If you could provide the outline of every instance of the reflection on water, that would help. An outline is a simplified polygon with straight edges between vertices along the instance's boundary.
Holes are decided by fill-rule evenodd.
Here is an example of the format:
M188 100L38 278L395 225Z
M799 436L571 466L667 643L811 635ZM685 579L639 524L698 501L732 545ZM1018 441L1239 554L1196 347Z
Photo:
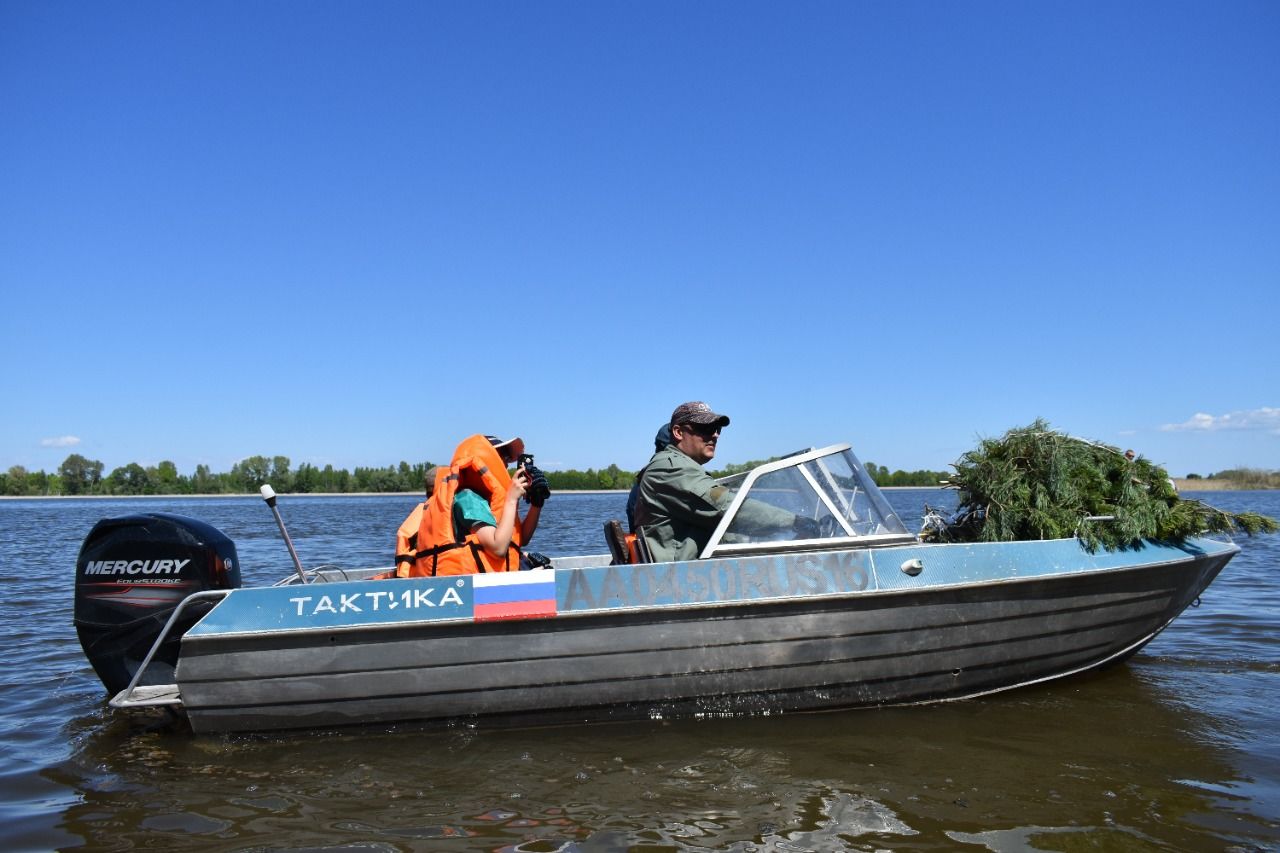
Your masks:
M1203 782L1232 779L1231 758L1213 721L1122 668L1071 684L944 706L748 719L499 731L452 728L274 737L195 738L167 731L123 730L123 721L86 718L67 726L77 745L70 760L46 771L50 778L85 795L64 814L66 828L97 849L164 838L166 846L202 847L215 838L231 848L259 845L317 846L374 841L389 845L430 840L432 849L524 849L624 850L647 845L669 848L838 850L895 848L909 838L914 849L942 849L961 840L1003 851L1045 836L1072 836L1035 842L1040 850L1071 847L1196 849L1232 794ZM1232 819L1234 835L1280 839L1238 812Z
M1258 849L1280 846L1276 702L1278 613L1274 578L1280 537L1252 540L1193 610L1127 665L1090 677L949 705L842 713L517 730L475 730L465 725L275 736L192 736L156 717L145 719L110 712L70 628L70 565L80 540L97 517L139 510L139 502L0 503L0 556L25 571L0 580L5 619L18 639L0 652L5 688L0 845L6 849L281 849L602 851L635 850L1119 849L1143 850ZM413 504L413 498L282 499L282 511L305 563L336 562L349 567L389 563L392 530ZM226 499L177 508L218 525L236 540L249 583L287 575L291 565L269 514L256 499ZM549 553L604 550L599 527L606 517L621 517L624 495L555 496L536 541ZM913 530L922 505L945 500L935 489L888 493Z

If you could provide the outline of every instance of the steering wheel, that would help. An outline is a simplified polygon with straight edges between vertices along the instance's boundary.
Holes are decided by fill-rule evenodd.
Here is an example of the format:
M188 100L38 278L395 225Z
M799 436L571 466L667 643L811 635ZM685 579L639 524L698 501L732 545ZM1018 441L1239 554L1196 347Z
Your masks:
M828 514L819 519L818 523L820 538L827 538L844 537L848 535L835 516Z

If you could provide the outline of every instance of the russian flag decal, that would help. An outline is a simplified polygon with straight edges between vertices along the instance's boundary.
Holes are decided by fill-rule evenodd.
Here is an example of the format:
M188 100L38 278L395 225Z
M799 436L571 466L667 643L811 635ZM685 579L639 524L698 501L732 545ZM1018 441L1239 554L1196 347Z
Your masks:
M555 569L535 569L537 570L477 574L473 576L473 587L474 599L473 612L475 621L552 617L557 615Z

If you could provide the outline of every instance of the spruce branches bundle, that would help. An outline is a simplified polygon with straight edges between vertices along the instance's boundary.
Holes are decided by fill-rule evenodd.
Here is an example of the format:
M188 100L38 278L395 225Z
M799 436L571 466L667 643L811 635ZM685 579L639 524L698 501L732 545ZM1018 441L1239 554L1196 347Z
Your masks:
M1232 514L1197 501L1180 499L1165 470L1141 457L1129 458L1117 448L1079 439L1052 430L1040 418L1027 427L1012 429L999 439L987 439L955 463L956 472L947 485L959 491L959 509L949 520L928 512L922 537L933 541L954 542L1031 540L1078 536L1089 550L1139 548L1144 538L1178 543L1195 534L1242 531L1248 534L1277 531L1276 520L1254 513Z

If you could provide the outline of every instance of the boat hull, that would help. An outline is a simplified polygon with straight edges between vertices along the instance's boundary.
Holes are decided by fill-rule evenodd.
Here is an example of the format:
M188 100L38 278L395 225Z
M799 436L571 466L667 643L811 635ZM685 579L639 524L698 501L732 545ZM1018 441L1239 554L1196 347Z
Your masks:
M478 617L488 594L476 578L354 582L235 591L184 638L176 675L183 708L196 732L266 730L471 718L494 724L538 724L669 716L758 714L895 705L962 699L1076 674L1123 660L1146 644L1198 597L1238 549L1234 545L1198 540L1179 547L1152 544L1133 552L1088 554L1073 539L1050 542L914 546L858 551L701 561L665 566L576 566L537 573L555 592L552 600L515 602L493 620Z

